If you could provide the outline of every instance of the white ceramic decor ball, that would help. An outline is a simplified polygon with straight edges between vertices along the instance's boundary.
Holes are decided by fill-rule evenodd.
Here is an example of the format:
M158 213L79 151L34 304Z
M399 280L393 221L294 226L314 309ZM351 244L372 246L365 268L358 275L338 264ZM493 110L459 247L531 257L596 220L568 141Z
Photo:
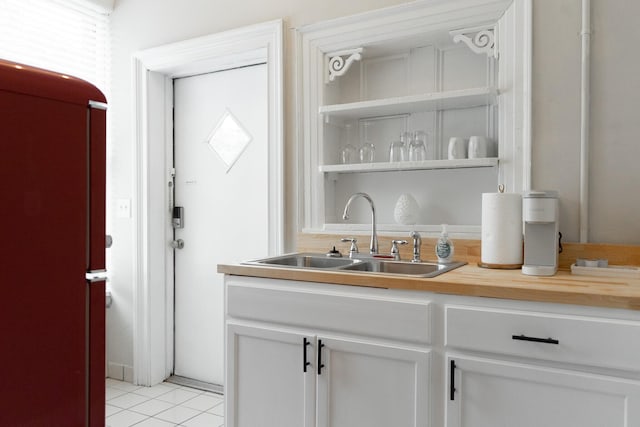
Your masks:
M396 203L394 211L394 217L395 221L399 224L408 225L415 224L418 219L419 210L419 206L417 202L414 197L410 194L404 192L399 198Z

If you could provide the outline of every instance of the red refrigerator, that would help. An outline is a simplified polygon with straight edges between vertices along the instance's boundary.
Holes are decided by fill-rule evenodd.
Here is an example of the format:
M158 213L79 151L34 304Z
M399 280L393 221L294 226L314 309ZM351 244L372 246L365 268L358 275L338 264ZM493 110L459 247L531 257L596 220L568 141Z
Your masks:
M0 60L0 196L3 203L0 212L5 231L0 243L0 343L0 360L3 372L0 376L0 426L45 426L50 427L105 426L105 163L106 99L100 91L88 83L73 77Z

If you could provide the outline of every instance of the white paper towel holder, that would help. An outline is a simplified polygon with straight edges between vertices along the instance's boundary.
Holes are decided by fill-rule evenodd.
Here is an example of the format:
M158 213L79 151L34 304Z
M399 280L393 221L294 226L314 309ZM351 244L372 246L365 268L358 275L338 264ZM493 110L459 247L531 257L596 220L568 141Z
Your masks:
M477 263L478 267L492 269L521 269L523 263L515 264L502 264L486 263L481 261ZM499 193L504 193L505 188L503 184L499 184L498 189ZM524 243L522 249L523 257L524 255Z

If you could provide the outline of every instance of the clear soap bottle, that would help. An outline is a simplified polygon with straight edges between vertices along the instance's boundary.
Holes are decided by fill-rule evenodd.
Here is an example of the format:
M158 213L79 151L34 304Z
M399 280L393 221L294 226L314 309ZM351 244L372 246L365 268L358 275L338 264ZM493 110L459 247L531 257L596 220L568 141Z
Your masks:
M448 236L447 225L442 223L442 229L441 234L436 244L435 250L438 262L443 263L449 263L453 261L454 250L454 246Z

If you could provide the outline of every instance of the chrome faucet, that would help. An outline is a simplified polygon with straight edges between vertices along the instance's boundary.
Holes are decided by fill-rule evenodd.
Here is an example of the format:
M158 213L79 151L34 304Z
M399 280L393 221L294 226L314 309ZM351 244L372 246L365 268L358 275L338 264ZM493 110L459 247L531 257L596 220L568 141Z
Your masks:
M345 206L343 214L343 219L346 220L350 217L348 214L350 205L355 198L362 197L366 199L369 202L371 209L372 227L370 243L370 254L378 254L378 242L376 230L376 220L374 203L370 196L365 193L360 192L352 195L348 200Z
M406 245L408 242L405 240L392 240L391 242L392 244L390 254L396 262L401 260L400 253L399 248L398 250L398 245Z
M410 235L410 236L413 240L413 257L411 262L417 263L421 262L420 252L421 242L421 238L420 234L416 231L412 231Z
M352 258L358 254L359 252L357 245L357 239L355 238L342 238L341 241L344 242L349 242L351 243L349 251L349 257Z

